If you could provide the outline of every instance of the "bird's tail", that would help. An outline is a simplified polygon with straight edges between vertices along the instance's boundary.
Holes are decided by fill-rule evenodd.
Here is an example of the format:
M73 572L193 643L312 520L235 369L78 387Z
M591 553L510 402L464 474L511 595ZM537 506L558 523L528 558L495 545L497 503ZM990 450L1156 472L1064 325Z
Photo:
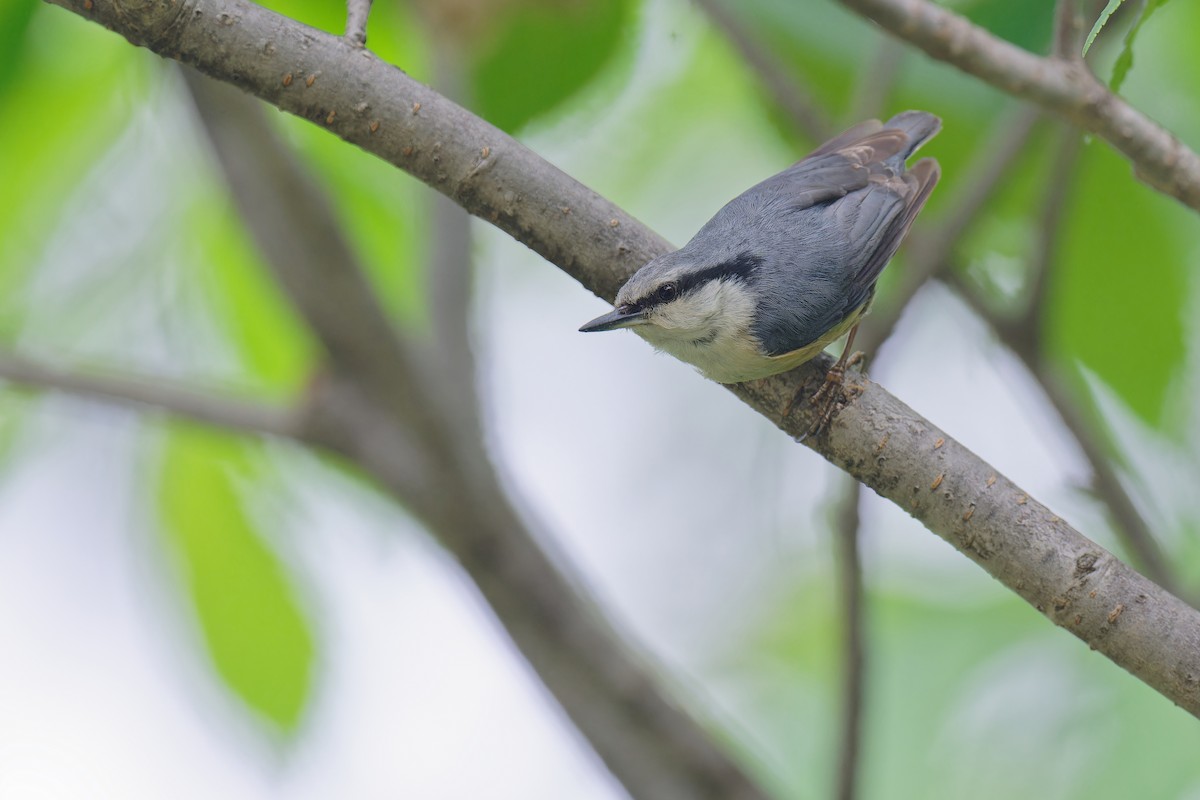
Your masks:
M896 115L883 124L883 130L899 130L905 133L908 141L906 147L888 161L896 160L901 165L928 140L934 136L941 128L941 119L929 112L909 110Z

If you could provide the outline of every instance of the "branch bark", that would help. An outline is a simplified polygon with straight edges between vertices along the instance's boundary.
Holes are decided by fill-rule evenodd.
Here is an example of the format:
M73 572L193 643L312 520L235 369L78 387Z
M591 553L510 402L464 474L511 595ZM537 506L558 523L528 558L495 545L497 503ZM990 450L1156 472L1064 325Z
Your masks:
M1081 60L1038 56L997 37L964 18L927 0L840 0L846 6L929 54L1014 96L1029 100L1109 142L1131 161L1138 179L1200 212L1200 156L1101 84Z
M861 552L861 519L860 506L864 486L856 481L846 481L845 494L840 500L833 532L835 540L835 559L839 585L838 591L843 617L842 663L843 667L839 741L834 796L839 800L854 800L858 795L865 696L867 649L865 598Z
M198 0L176 4L155 0L134 7L116 0L55 0L59 4L118 30L133 42L181 60L319 124L407 170L539 252L601 296L609 298L635 267L670 248L662 239L507 136L365 52L241 0ZM1087 539L974 454L871 381L864 381L860 391L822 435L808 438L806 444L921 521L1051 619L1194 715L1200 715L1200 614ZM822 383L832 359L823 356L788 374L728 388L795 438L814 423L812 409L802 402L788 419L779 419L799 389L809 393ZM349 446L379 449L346 434Z
M49 390L91 399L117 406L162 412L170 416L250 434L293 438L305 434L305 415L301 411L278 408L263 404L229 399L215 393L154 378L109 372L86 372L50 364L8 352L0 352L0 379L39 391Z

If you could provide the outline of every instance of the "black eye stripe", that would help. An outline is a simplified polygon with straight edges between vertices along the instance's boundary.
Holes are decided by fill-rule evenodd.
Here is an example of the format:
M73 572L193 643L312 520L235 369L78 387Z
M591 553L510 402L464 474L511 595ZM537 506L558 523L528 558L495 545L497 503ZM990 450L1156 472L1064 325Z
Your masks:
M747 253L743 253L735 258L717 265L683 276L678 282L678 293L682 295L715 280L738 280L749 283L755 279L757 271L762 262L761 258Z

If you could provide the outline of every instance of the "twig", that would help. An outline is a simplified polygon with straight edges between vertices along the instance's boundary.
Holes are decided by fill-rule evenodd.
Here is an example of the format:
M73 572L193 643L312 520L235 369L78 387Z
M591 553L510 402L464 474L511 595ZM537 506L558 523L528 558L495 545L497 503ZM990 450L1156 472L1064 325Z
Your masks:
M1008 342L1028 363L1039 362L1044 358L1044 321L1051 265L1057 258L1064 214L1075 174L1077 170L1082 138L1078 131L1059 125L1058 139L1049 173L1046 178L1046 186L1030 261L1025 297L1024 310L1016 321Z
M857 795L865 688L866 634L865 627L865 607L861 558L859 550L861 531L860 505L863 485L855 481L848 481L845 494L841 501L834 532L836 560L843 620L843 659L841 729L839 740L835 797L839 800L853 800Z
M303 416L298 412L245 401L234 400L160 379L129 375L87 373L26 358L10 352L0 352L0 378L39 391L50 390L92 399L119 406L160 411L169 415L231 430L260 435L294 438L304 434Z
M704 11L713 23L725 36L758 76L778 107L785 113L797 130L815 143L823 142L832 133L832 127L816 102L799 81L793 78L793 69L787 66L754 36L724 4L723 0L695 0L696 4Z
M669 245L627 214L551 166L501 132L364 52L348 50L337 37L324 35L244 0L195 0L186 8L163 1L134 5L112 0L55 0L76 13L117 29L131 41L186 62L322 124L348 140L384 157L514 236L609 301L634 268L670 250ZM873 382L867 381L821 435L807 437L805 444L905 510L1055 622L1195 716L1200 711L1200 614L1089 540L971 452ZM789 373L729 388L793 438L806 434L815 421L809 404L796 404L797 414L780 419L799 391L810 393L823 383L833 359L824 355ZM280 74L322 75L311 94L282 85ZM367 109L342 115L349 120L326 122L328 108ZM619 687L621 696L638 691L636 680ZM719 776L727 762L723 760L710 767Z
M473 283L470 215L457 204L440 193L428 192L431 209L432 229L428 283L428 307L432 316L433 340L428 354L433 362L426 371L441 375L443 380L449 382L442 394L447 401L458 403L457 418L470 424L470 435L474 441L481 437L475 376L475 361L469 338L469 315ZM433 54L432 85L455 102L464 99L467 89L461 52L458 47L447 44L435 48Z
M1025 351L1009 344L1015 325L999 316L997 311L989 305L977 287L956 271L950 270L943 274L943 278L981 319L989 322L1000 338L1024 363L1041 387L1052 407L1078 444L1092 471L1092 486L1095 496L1107 509L1114 523L1114 529L1145 571L1160 585L1177 596L1181 596L1174 574L1167 563L1147 522L1130 496L1093 428L1080 409L1076 400L1062 383L1056 369L1039 356L1030 361Z
M853 92L848 117L851 125L865 118L886 116L882 110L888 97L899 79L901 72L900 68L905 55L905 48L891 37L881 36L870 61L866 62Z
M905 307L926 282L945 267L966 230L1007 178L1014 163L1022 153L1041 115L1037 110L1021 104L1013 112L1008 120L997 126L998 132L977 150L970 164L955 183L956 195L946 206L948 210L935 226L914 233L907 246L906 267L892 293L884 297L864 320L856 340L862 351L871 355L891 335Z
M1109 142L1130 160L1139 179L1195 210L1200 210L1200 156L1102 85L1080 61L1039 57L994 36L960 16L927 0L840 0L845 5L926 52L1010 94L1031 101Z
M617 778L635 798L762 798L763 794L690 715L680 708L605 620L563 565L552 562L499 485L472 413L462 409L474 396L458 397L459 382L418 375L395 337L355 259L346 252L332 265L298 251L324 255L344 248L326 203L250 97L208 81L188 79L223 172L244 218L278 279L319 338L338 347L328 376L317 388L313 403L323 441L367 470L429 528L460 562L538 675ZM382 352L398 359L384 381L372 375ZM452 322L465 325L464 295L455 294ZM336 284L327 294L313 289L328 279L331 266L337 271ZM444 369L453 373L466 365L446 363ZM270 211L256 208L275 197ZM466 263L451 266L465 274Z
M1052 55L1057 58L1079 62L1083 61L1082 51L1084 36L1082 13L1082 0L1056 0L1053 36Z
M346 0L347 6L347 18L344 38L352 44L358 47L364 47L367 39L366 28L373 0Z

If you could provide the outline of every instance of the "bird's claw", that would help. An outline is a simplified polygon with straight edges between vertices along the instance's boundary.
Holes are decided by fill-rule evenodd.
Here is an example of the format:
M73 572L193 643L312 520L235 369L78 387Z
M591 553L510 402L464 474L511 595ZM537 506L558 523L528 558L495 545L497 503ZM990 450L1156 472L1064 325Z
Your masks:
M835 414L844 407L855 396L862 393L864 387L858 384L847 386L845 382L845 375L847 370L862 363L865 357L861 351L856 351L844 361L840 360L830 367L822 384L812 396L810 401L811 405L820 409L815 421L806 432L795 438L796 443L802 443L809 437L819 434L830 422ZM789 402L784 412L784 420L788 417L801 393L798 391Z

